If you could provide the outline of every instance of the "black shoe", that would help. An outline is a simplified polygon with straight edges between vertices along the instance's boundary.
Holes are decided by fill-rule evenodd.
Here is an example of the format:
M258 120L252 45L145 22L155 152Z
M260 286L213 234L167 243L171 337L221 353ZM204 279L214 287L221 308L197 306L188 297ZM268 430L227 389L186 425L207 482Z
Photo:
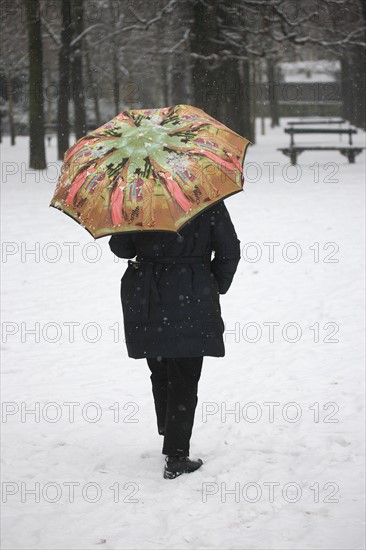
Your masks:
M166 460L163 477L166 479L173 479L179 476L184 473L191 473L195 471L201 467L204 462L200 459L194 460L190 460L188 456L177 456L179 455L172 456L168 455L165 460Z

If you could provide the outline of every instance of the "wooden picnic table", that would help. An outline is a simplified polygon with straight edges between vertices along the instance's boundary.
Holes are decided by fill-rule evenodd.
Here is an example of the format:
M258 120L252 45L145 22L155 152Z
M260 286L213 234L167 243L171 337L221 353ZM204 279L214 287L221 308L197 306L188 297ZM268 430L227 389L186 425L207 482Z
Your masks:
M334 128L298 128L290 127L283 130L290 135L290 146L285 148L277 148L287 156L289 156L292 164L296 166L298 155L303 152L312 150L319 151L337 150L343 155L347 157L350 163L354 163L356 156L362 152L366 147L354 147L352 144L352 136L357 133L357 129L349 128L345 129L341 128L336 129ZM321 145L314 144L306 145L295 145L294 138L296 134L305 135L336 134L340 135L347 134L349 138L349 146Z

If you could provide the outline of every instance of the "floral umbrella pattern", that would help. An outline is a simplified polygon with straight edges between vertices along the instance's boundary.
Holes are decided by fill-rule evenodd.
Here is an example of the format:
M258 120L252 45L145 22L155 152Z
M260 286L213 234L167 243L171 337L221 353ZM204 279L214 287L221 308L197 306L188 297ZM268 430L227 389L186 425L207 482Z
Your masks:
M78 140L65 154L60 176L50 205L66 213L87 229L94 238L127 231L146 231L153 230L178 231L187 221L212 204L242 190L244 184L243 165L246 148L250 142L198 108L181 104L166 108L123 111L107 123Z

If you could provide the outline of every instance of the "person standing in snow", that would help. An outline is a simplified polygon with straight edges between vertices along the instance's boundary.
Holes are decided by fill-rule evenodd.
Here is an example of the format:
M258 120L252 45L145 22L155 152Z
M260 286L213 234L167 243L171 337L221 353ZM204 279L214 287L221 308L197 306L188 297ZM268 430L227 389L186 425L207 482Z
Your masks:
M165 231L130 232L115 234L109 240L110 249L117 257L129 259L128 266L121 280L121 299L124 322L125 339L128 356L136 359L145 358L151 372L150 376L157 420L158 431L164 438L162 452L165 456L164 478L169 479L197 470L203 463L201 459L193 460L189 458L190 441L198 398L197 394L204 356L224 357L225 349L223 337L224 325L221 315L219 295L227 292L230 287L240 259L240 243L224 201L219 201L192 218L175 234Z

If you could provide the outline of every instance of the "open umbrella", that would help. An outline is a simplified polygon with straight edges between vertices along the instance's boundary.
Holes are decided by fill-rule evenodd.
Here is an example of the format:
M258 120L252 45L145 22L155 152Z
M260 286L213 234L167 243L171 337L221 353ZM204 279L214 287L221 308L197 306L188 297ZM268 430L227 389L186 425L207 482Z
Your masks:
M243 165L246 148L250 142L200 109L190 105L180 104L166 108L123 111L107 123L79 139L65 154L60 176L50 205L64 212L86 228L95 239L116 233L134 231L177 231L187 222L207 207L243 189Z

